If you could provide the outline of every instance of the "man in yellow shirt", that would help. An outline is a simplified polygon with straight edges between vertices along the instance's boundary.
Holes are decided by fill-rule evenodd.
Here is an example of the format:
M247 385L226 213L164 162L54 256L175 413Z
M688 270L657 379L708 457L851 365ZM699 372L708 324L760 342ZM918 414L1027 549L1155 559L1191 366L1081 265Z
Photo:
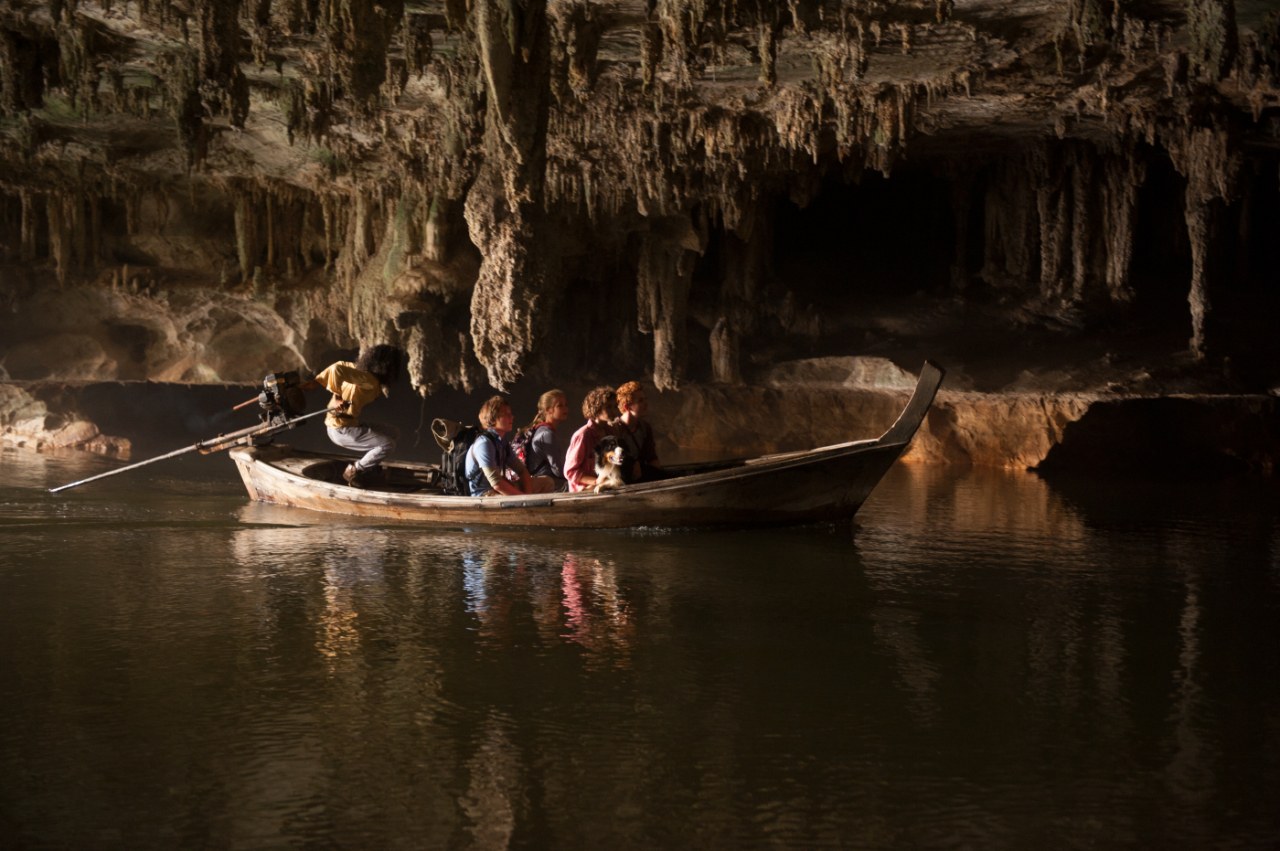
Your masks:
M366 487L381 480L382 472L380 463L390 456L396 445L399 430L392 426L372 423L362 424L358 418L364 407L377 399L388 395L399 374L405 356L402 350L390 345L378 345L362 350L356 362L343 361L335 362L320 372L304 388L323 387L332 394L325 422L329 439L339 447L364 454L343 471L343 480L353 487Z

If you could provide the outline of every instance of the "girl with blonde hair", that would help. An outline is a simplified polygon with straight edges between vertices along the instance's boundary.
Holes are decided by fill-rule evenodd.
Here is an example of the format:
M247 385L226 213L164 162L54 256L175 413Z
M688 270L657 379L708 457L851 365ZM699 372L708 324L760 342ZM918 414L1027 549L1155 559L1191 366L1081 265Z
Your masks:
M562 390L552 389L543 393L538 400L538 410L531 422L516 440L517 451L522 451L524 460L531 474L538 476L547 476L555 480L558 491L568 490L564 469L565 458L570 435L556 426L568 419L569 411L566 394Z

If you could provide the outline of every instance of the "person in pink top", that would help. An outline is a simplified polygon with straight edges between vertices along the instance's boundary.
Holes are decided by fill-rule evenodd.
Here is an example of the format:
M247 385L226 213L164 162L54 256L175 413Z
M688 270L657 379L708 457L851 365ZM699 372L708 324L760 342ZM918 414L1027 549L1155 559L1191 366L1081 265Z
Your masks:
M580 492L592 489L596 483L594 450L597 443L604 436L613 434L613 429L609 422L619 416L614 389L605 385L591 390L584 399L582 410L588 421L573 434L566 456L565 472L570 492Z

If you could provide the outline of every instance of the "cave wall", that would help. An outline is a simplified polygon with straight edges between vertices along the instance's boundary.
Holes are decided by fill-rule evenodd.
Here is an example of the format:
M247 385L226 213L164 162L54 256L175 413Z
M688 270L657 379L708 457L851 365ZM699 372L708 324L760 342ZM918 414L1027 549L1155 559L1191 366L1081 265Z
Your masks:
M0 368L11 379L256 380L266 369L379 340L405 345L417 389L507 387L526 377L646 375L659 390L694 382L743 383L768 362L873 345L850 330L867 302L909 292L933 299L1004 299L1027 321L1105 328L1140 313L1163 314L1187 358L1214 363L1255 353L1275 315L1276 215L1280 200L1280 12L1234 0L1076 0L1063 4L856 0L583 2L578 0L483 0L407 3L198 0L195 4L15 0L0 15Z

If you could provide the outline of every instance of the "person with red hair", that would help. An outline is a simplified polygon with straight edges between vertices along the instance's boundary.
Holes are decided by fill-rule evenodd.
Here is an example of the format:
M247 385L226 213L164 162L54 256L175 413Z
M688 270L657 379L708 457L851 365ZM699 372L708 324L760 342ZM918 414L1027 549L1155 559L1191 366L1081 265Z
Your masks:
M634 463L628 479L633 482L648 481L667 477L657 456L653 429L647 419L648 405L643 386L638 381L628 381L616 389L616 404L621 416L613 423L614 433Z

